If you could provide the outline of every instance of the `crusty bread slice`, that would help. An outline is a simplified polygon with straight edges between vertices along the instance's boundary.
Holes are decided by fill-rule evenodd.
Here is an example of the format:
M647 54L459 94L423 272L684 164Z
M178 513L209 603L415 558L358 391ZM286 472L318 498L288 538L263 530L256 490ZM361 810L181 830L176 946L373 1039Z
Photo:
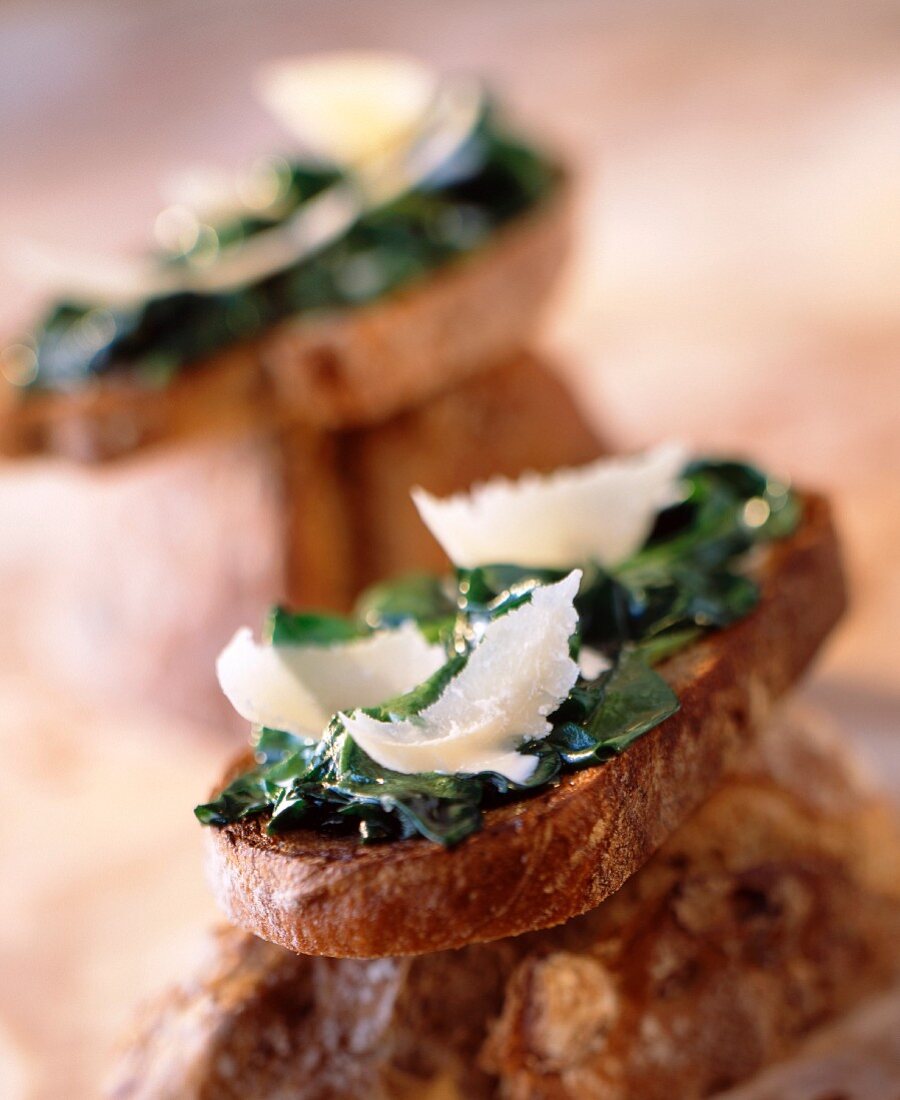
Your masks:
M564 776L555 788L486 813L483 830L449 851L419 839L363 847L353 838L326 837L308 829L268 836L264 816L207 831L208 874L219 905L230 921L272 942L309 954L354 957L417 954L499 939L558 924L599 904L623 884L712 790L764 722L772 703L800 677L845 608L845 592L837 541L827 503L818 496L806 496L800 527L790 538L765 548L755 570L761 586L761 603L746 619L701 641L660 667L681 700L681 710L607 764ZM249 766L246 755L230 769L228 778Z
M66 393L18 394L0 381L0 457L13 458L41 455L59 456L80 463L96 463L135 455L149 447L220 436L227 438L280 422L268 384L261 371L253 346L237 345L178 375L167 384L152 388L112 374Z
M123 456L149 445L230 429L235 425L298 423L326 430L372 424L419 404L476 373L491 369L529 346L569 248L571 233L570 183L562 176L550 195L531 210L496 231L484 245L449 262L427 276L368 305L297 317L272 328L256 340L236 345L184 370L160 389L112 373L66 393L19 394L0 378L0 455L54 453L79 461L100 461Z
M735 773L667 841L647 865L600 907L556 929L435 955L370 961L305 958L233 929L219 930L198 970L145 1009L112 1076L110 1094L118 1100L398 1100L579 1099L586 1097L696 1100L748 1076L771 1061L790 1055L807 1033L889 982L900 966L893 944L900 929L900 849L895 818L860 776L854 760L822 718L792 706L766 726ZM900 1075L884 1067L879 1080L897 1088ZM843 1050L845 1072L854 1055L850 1045Z

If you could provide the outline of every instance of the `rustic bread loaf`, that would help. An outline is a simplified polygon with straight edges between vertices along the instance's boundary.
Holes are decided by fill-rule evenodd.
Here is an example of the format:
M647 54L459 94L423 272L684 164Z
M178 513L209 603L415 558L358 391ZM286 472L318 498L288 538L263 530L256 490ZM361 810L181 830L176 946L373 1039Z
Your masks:
M792 1052L808 1032L890 981L900 966L895 947L900 929L900 843L893 814L871 791L830 729L795 709L766 726L743 757L739 769L667 840L650 862L600 907L552 930L433 955L365 961L305 958L232 929L218 931L198 972L147 1008L128 1041L111 1080L110 1095L119 1100L363 1100L598 1098L605 1100L697 1100Z

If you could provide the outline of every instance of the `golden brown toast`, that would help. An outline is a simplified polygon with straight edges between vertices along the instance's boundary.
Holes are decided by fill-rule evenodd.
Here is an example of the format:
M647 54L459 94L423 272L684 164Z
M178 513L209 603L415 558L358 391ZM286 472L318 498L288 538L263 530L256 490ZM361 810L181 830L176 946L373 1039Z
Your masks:
M680 710L608 763L564 776L557 785L528 799L487 811L482 830L450 850L416 839L362 847L356 838L340 838L302 829L269 837L261 815L207 832L208 875L221 910L231 922L273 942L303 953L349 958L417 954L489 941L559 924L599 904L622 885L707 796L761 728L773 703L801 676L845 608L844 579L828 504L818 496L805 496L801 524L793 535L762 550L754 571L762 588L759 605L747 618L702 640L659 667L681 700ZM246 754L229 771L231 777L250 766Z
M855 763L828 727L795 709L777 716L748 748L739 767L622 888L597 908L555 929L438 954L375 960L333 960L300 956L233 929L220 930L198 971L144 1012L114 1073L110 1094L118 1100L327 1100L580 1099L697 1100L744 1078L795 1049L809 1030L834 1017L891 980L900 966L895 947L900 928L900 850L895 818L859 776Z

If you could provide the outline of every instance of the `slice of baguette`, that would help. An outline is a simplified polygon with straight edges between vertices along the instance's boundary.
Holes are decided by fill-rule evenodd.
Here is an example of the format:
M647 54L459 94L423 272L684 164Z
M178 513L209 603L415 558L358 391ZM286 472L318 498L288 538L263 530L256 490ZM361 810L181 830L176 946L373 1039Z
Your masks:
M740 766L612 899L557 929L434 955L371 961L316 959L294 954L234 929L219 930L198 970L143 1011L111 1076L110 1095L120 1100L333 1100L454 1100L574 1098L696 1100L794 1052L807 1033L889 983L900 967L894 946L900 927L900 845L895 817L871 789L834 731L816 715L792 706L764 728ZM900 1078L885 1062L878 1077L884 1087L859 1100L881 1100ZM854 1054L850 1043L842 1051L846 1077Z
M805 496L802 523L792 537L764 549L755 570L761 586L760 606L744 620L701 641L660 668L682 701L680 711L605 765L564 776L559 785L533 797L488 812L482 830L449 851L421 839L362 847L355 838L326 837L308 829L269 837L264 816L207 831L207 870L217 902L230 921L262 937L302 953L354 957L417 954L499 939L558 924L595 906L619 888L706 797L761 727L771 706L804 671L845 608L845 590L837 542L827 502L816 496ZM225 780L249 766L246 755L231 768Z
M157 389L113 373L66 393L19 394L0 378L0 455L57 454L78 461L101 461L128 455L141 448L247 424L299 423L323 429L373 425L515 355L530 344L571 243L571 186L563 176L550 195L531 210L496 231L486 243L406 287L366 305L301 316L279 324L254 341L238 344L182 371L167 384Z

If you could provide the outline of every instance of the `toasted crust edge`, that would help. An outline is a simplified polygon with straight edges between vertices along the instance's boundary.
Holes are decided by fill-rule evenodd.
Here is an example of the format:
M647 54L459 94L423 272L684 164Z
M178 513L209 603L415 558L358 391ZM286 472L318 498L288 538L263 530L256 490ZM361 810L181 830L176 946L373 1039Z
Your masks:
M419 839L368 847L305 830L270 838L259 818L207 831L207 872L218 904L230 921L266 939L300 953L341 957L372 957L423 953L485 942L559 924L595 906L619 888L709 794L755 736L773 704L805 670L845 608L846 594L838 544L827 501L811 494L803 498L803 521L793 536L768 548L759 575L762 591L759 606L744 620L703 640L661 668L681 699L681 710L603 766L564 776L558 786L529 799L487 813L483 830L449 851Z

